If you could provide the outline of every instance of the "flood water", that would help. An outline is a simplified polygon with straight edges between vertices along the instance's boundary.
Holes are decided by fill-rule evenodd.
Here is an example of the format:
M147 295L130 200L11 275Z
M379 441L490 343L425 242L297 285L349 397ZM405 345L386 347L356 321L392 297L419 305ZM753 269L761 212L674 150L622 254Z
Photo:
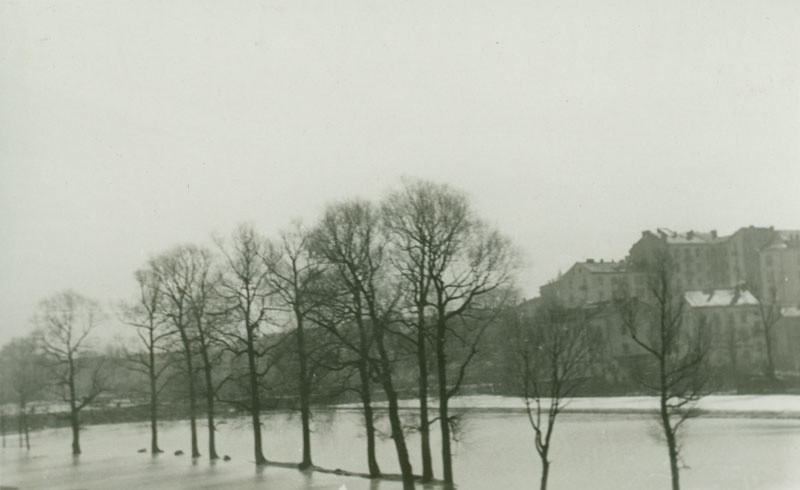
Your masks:
M246 418L224 419L217 430L218 454L232 456L229 462L174 456L174 450L189 452L188 422L168 422L161 425L160 438L165 453L156 457L136 451L149 445L149 425L142 423L85 427L81 437L83 455L73 459L70 454L70 430L54 429L33 433L30 452L18 449L16 436L7 436L6 447L0 451L0 486L24 489L164 489L185 488L274 489L391 490L400 489L398 482L378 481L320 473L305 473L281 467L254 468L252 452L252 436ZM550 489L636 489L669 488L669 472L665 446L661 444L652 418L644 415L561 414L554 435L550 484ZM690 421L683 451L682 489L800 489L800 419L703 418ZM471 413L466 416L455 448L454 471L459 490L538 488L539 467L527 418L521 413ZM317 415L312 439L314 464L325 467L366 472L364 438L358 411L337 411ZM300 460L299 418L283 413L268 416L263 430L266 457L274 461L295 462ZM383 472L398 472L390 439L381 440L378 455ZM415 471L419 470L418 437L410 435ZM199 434L203 456L207 452L204 426ZM438 457L434 459L437 476L441 474ZM438 450L438 440L434 439L434 451Z

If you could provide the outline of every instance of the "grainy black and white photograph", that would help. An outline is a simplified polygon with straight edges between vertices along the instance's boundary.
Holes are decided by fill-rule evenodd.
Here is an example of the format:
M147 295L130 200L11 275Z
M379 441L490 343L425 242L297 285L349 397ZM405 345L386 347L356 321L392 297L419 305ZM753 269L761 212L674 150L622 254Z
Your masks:
M787 490L800 488L800 57L800 4L792 0L561 1L171 0L0 0L0 490L212 489L249 490L517 490Z

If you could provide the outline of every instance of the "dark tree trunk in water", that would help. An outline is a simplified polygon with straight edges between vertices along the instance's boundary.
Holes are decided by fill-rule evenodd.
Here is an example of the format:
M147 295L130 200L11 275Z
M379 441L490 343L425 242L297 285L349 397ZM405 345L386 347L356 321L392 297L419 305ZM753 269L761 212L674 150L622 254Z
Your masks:
M362 360L359 364L359 374L361 386L360 390L364 412L366 436L367 438L367 448L368 470L371 477L377 477L381 475L380 468L377 461L376 454L374 415L373 409L371 405L370 378L366 361Z
M79 422L78 415L77 411L73 410L70 417L72 433L73 437L72 442L72 455L80 455L81 451L79 437Z
M26 406L24 402L20 405L20 413L23 435L24 433L25 446L27 450L30 450L29 431Z
M398 462L400 467L404 490L412 490L415 488L413 471L403 433L402 424L399 414L399 407L396 393L389 382L390 385L387 390L387 397L389 400L389 413L392 436L398 456Z
M70 422L73 436L72 445L72 455L80 455L81 451L79 437L79 425L78 410L76 396L74 374L75 370L72 356L70 353L68 360L68 381L70 396Z
M206 395L206 403L208 430L209 458L213 460L219 458L216 451L215 440L214 401L214 391L211 366L207 351L203 348L204 373L205 377Z
M419 376L420 425L421 450L422 462L422 482L432 481L433 477L432 457L430 443L430 433L428 407L428 375L427 364L426 341L424 329L424 313L419 305L418 320L417 349Z
M17 423L18 441L19 447L22 448L23 446L23 421L22 412L20 411L17 418Z
M163 452L158 445L157 411L157 397L155 361L154 351L152 346L154 345L153 331L151 328L149 332L150 337L149 366L150 388L150 411L151 433L151 454L155 455Z
M256 361L255 341L253 333L254 327L248 325L247 332L247 350L248 358L251 420L254 438L254 456L256 465L265 465L267 461L263 454L262 439L260 417L260 398L258 388L257 370ZM247 318L249 318L249 309L248 314Z
M297 326L297 343L300 373L299 372L301 412L303 453L302 460L300 467L305 468L312 466L310 434L310 383L307 372L307 362L305 348L305 343L303 319L302 314L296 310Z
M546 490L547 486L549 470L550 463L547 461L546 457L542 457L542 471L540 483L540 490Z
M383 387L388 400L389 415L391 430L391 435L394 442L398 458L398 463L400 467L404 490L412 490L415 488L414 483L414 476L403 432L402 423L399 414L398 396L393 386L388 356L382 345L382 340L378 340L381 357L382 370L381 377Z
M195 458L200 457L198 445L196 421L196 414L197 408L195 379L191 354L188 344L188 340L184 340L186 360L189 384L189 404L190 411L189 415L190 421L191 445L192 457Z
M436 352L437 369L439 400L439 423L441 431L441 443L442 453L443 475L444 481L448 484L452 484L454 480L452 467L451 446L451 437L449 419L447 377L446 367L447 360L445 350L445 327L443 317L445 312L440 312L440 319L437 325Z

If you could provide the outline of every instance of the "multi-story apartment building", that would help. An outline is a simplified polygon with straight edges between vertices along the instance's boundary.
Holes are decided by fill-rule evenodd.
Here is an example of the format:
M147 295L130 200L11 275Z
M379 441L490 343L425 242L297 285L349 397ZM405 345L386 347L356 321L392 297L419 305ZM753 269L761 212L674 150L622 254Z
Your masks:
M653 232L648 230L642 232L642 236L631 248L629 254L629 260L632 270L642 271L647 269L649 263L658 255L665 254L672 259L675 269L676 286L681 289L709 289L718 286L727 286L725 267L725 262L722 258L723 250L721 246L725 241L725 237L719 237L714 229L709 233L691 231L684 233L680 233L664 228L660 228Z
M761 278L760 251L775 239L775 230L771 228L750 226L741 228L725 240L724 244L727 273L725 285L734 286L740 284L745 284L752 290L761 291Z
M711 329L712 343L710 358L712 365L729 368L733 375L744 373L750 374L762 372L765 364L765 348L758 301L748 290L738 288L720 289L705 291L687 291L684 295L688 308L689 320L695 325Z
M785 307L800 307L800 230L783 230L774 232L772 239L769 244L759 250L758 256L760 277L759 285L762 301L774 302Z
M556 298L567 307L576 307L588 304L610 301L627 291L633 294L643 294L644 288L644 274L630 271L626 263L622 261L611 261L588 259L584 262L577 262L563 275L540 288L540 293L542 297Z
M712 362L718 366L727 366L739 373L753 374L761 372L765 366L766 350L758 302L774 302L785 312L800 311L800 232L750 226L741 228L729 236L720 236L713 230L707 233L692 231L679 233L666 228L643 232L641 237L631 248L626 261L597 261L590 259L575 264L564 274L540 288L541 297L555 297L567 307L591 307L600 312L592 320L606 332L611 355L617 357L636 357L639 350L620 329L619 321L609 303L623 293L644 298L647 294L647 266L659 254L668 255L674 266L675 286L686 295L688 321L695 322L703 318L714 333ZM784 314L778 326L776 363L784 362L789 351L800 348L800 316ZM794 356L796 365L785 367L800 370L800 356Z

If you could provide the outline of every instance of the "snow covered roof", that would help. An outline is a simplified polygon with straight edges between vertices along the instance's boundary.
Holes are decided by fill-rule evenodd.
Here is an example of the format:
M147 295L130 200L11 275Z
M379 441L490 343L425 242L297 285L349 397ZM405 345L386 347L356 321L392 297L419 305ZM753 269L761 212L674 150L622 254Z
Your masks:
M745 306L754 306L759 304L757 299L747 290L735 288L729 289L719 289L708 291L703 291L699 290L693 291L686 291L684 297L690 306L697 308L706 307Z
M728 237L717 236L716 231L708 232L700 232L691 230L687 232L676 232L668 228L661 227L654 232L650 231L651 234L660 238L669 244L678 245L687 244L694 245L698 245L714 243L726 240Z
M800 307L783 307L785 308L781 308L781 316L785 317L800 318Z
M620 262L610 261L601 261L599 262L592 260L578 263L592 273L618 273L625 272L626 268L625 263L621 261Z

